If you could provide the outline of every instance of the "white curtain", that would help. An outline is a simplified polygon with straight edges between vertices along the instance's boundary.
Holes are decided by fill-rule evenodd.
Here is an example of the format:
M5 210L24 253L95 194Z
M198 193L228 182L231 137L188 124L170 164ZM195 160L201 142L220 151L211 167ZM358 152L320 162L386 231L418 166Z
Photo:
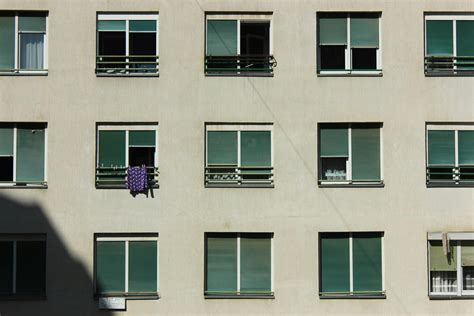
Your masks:
M434 293L442 293L457 292L457 276L456 271L431 271L431 287L432 287L431 291Z
M43 69L44 47L44 34L40 33L22 33L20 36L20 69Z

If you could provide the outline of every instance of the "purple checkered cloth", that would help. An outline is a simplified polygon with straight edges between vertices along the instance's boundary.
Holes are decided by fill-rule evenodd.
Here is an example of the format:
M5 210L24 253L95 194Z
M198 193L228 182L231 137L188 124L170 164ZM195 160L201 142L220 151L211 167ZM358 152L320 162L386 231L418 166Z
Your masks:
M137 167L139 166L135 167L128 167L127 170L127 187L130 191L134 192L138 192L143 191L148 188L147 175L146 167L145 166Z

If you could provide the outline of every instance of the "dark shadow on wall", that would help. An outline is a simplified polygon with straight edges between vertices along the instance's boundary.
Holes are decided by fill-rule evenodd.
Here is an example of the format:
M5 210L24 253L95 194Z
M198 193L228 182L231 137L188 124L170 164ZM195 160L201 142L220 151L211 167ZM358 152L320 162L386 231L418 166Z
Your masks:
M36 315L40 316L97 315L106 316L115 314L115 312L98 310L98 301L93 298L93 277L82 264L71 255L60 236L46 216L41 206L36 204L25 204L0 193L0 234L24 234L39 233L46 234L46 300L0 300L0 316L27 316ZM80 242L93 242L93 235L85 241ZM93 260L92 253L89 260Z

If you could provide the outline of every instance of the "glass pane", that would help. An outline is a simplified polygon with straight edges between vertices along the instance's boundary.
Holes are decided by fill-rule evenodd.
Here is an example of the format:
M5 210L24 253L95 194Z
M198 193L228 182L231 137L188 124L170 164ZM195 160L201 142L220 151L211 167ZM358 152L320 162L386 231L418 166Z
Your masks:
M17 241L16 258L16 289L17 293L27 294L28 293L45 293L46 256L46 241Z
M17 146L16 169L16 180L25 182L32 181L44 181L45 175L44 176L45 154L45 132L44 125L23 125L17 129Z
M129 146L155 146L156 135L156 131L129 131Z
M468 291L474 291L474 266L465 266L467 267L463 267L463 290Z
M453 53L453 21L441 20L427 20L426 23L426 35L427 55L442 56L449 55L450 57Z
M236 293L237 289L237 240L235 236L231 237L207 237L206 272L206 292L229 293Z
M381 176L380 167L380 124L358 124L353 126L352 131L352 179L355 180L380 181Z
M46 17L44 16L35 16L31 15L33 16L19 16L19 22L18 29L19 27L19 32L46 32Z
M264 234L246 234L241 236L240 245L240 253L241 257L240 261L241 277L241 293L254 293L259 294L271 292L271 236Z
M381 233L353 233L353 288L354 292L361 292L382 291L382 252Z
M357 70L377 70L377 48L352 48L352 69Z
M461 264L463 267L468 266L474 266L474 241L462 241L461 246Z
M129 244L129 292L135 293L140 292L157 292L157 241L131 241Z
M430 130L428 133L428 165L445 165L454 166L455 162L455 146L454 142L455 140L454 131L441 131Z
M347 45L347 16L343 15L335 15L333 16L326 16L319 18L319 41L320 45Z
M443 248L441 241L430 241L430 250L429 248L430 256L429 254L430 262L430 271L457 271L457 260L456 249L455 245L451 244L451 249L450 247L451 252L449 254L445 254Z
M129 22L129 28L130 32L144 32L142 31L151 32L156 32L156 20L132 20L130 21Z
M368 48L379 48L379 16L361 15L351 15L350 24L350 32L351 36L350 40L351 44L351 47Z
M0 181L10 182L13 181L14 162L13 156L0 156Z
M347 180L347 173L346 166L347 158L321 158L321 179L328 181L343 181Z
M241 131L241 166L252 167L272 166L271 157L271 131Z
M269 45L270 41L270 22L241 22L240 29L240 47L241 55L251 55L268 56L270 53ZM257 63L251 63L247 65L243 65L243 67L253 67Z
M237 165L238 162L237 157L237 131L208 131L207 134L207 159L208 165Z
M457 293L457 272L453 271L430 271L431 279L431 293Z
M321 62L320 69L323 70L342 70L346 69L345 62L345 54L346 46L334 46L326 45L319 47L320 59L320 64Z
M126 29L126 25L125 21L115 20L99 20L98 23L98 30L101 31L125 31Z
M325 124L320 126L320 153L321 157L348 157L348 128L347 124Z
M129 166L140 166L144 165L148 167L154 167L155 165L155 147L130 147L129 150Z
M0 294L11 294L13 290L13 242L9 241L1 241L0 244Z
M15 18L12 16L0 16L0 43L2 43L0 46L0 70L10 70L14 68L15 58Z
M148 72L156 72L157 65L156 38L156 33L129 33L129 49L130 59L130 63L129 68L131 72L145 73Z
M0 126L0 156L8 156L13 155L13 128L8 126Z
M320 243L320 259L321 269L320 274L321 278L320 283L321 286L320 291L324 293L349 293L350 289L350 278L349 255L349 234L345 233L326 233L321 234Z
M30 34L26 33L22 33L20 36L20 69L31 70L44 69L44 34L39 34L32 33Z
M125 242L104 242L98 241L96 244L96 272L97 292L100 293L125 292Z
M474 21L470 20L471 21L456 21L456 38L457 52L457 56L474 56Z
M125 57L126 53L126 32L121 32L116 31L114 32L98 32L98 53L100 57L97 61L97 67L102 69L103 72L112 73L119 71L125 71L126 61Z
M220 56L233 56L237 55L237 20L207 20L207 55Z
M98 152L99 156L98 161L98 167L125 167L125 156L126 152L125 135L125 131L99 131L99 137Z
M474 165L474 131L458 131L459 165ZM473 40L474 42L474 37Z

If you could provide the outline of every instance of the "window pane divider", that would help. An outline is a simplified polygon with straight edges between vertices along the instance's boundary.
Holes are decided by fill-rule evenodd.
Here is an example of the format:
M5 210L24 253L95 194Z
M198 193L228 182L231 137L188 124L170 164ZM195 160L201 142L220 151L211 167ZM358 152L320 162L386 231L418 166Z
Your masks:
M353 238L352 231L349 235L349 277L350 291L351 295L352 295L354 291L353 290L354 285L353 284Z
M125 293L128 293L129 291L129 241L127 241L129 240L125 241L125 280Z
M17 12L15 15L15 39L14 46L15 50L14 57L14 64L15 72L19 72L19 47L18 49L19 43L19 25L18 27L19 17Z
M461 241L459 240L458 239L456 247L457 265L457 291L457 295L460 296L462 295L463 283L463 277L462 262L461 245Z
M241 292L240 278L241 272L241 259L240 261L241 256L241 252L240 247L241 243L241 239L240 232L237 236L237 293L240 294Z

